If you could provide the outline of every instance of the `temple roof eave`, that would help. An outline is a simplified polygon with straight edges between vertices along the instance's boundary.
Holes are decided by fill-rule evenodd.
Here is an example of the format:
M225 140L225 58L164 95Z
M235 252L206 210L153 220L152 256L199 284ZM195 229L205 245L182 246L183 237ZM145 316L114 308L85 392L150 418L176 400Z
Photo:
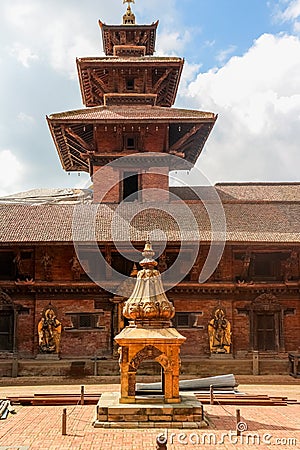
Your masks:
M210 112L155 106L145 106L141 107L133 106L107 106L91 107L83 109L73 110L59 113L55 113L47 116L48 123L81 123L85 122L92 123L122 123L126 121L150 122L154 121L167 122L203 122L208 121L214 123L219 115Z
M109 79L115 71L126 70L130 73L137 72L142 77L142 72L151 70L153 74L159 70L160 75L157 78L158 87L154 87L149 93L157 93L158 97L157 105L170 107L174 104L176 97L184 63L184 59L176 57L141 57L138 58L134 57L123 58L110 56L112 57L90 58L77 58L77 68L82 98L84 105L88 107L94 107L104 104L104 96L109 90ZM160 79L164 80L166 92L160 94Z
M156 33L159 22L158 20L149 25L139 25L135 24L131 25L126 25L122 24L118 25L108 25L104 23L99 20L99 25L102 33L103 47L104 51L106 55L113 55L113 47L114 45L113 40L111 37L114 33L119 32L131 32L133 31L140 32L144 31L148 35L148 39L146 45L146 54L153 54L155 50Z
M94 140L93 134L94 127L98 124L140 124L162 124L170 127L170 136L173 134L172 127L180 127L185 125L190 128L190 131L186 133L187 138L185 142L178 138L174 144L167 152L175 153L181 150L185 155L185 160L190 163L194 164L199 156L212 129L217 118L216 114L199 111L147 106L142 108L134 107L124 107L122 112L121 107L99 107L59 114L55 114L47 117L47 121L58 152L63 168L67 171L79 171L90 172L90 166L86 157L91 149L92 152ZM73 139L75 130L77 134L77 138ZM121 155L112 155L114 159ZM194 133L191 128L196 128Z

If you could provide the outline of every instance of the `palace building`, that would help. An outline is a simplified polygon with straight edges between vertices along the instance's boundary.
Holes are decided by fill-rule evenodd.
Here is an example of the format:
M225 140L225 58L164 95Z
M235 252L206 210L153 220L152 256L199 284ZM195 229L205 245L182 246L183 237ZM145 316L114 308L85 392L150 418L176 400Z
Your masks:
M84 107L78 110L52 114L46 118L62 165L66 172L89 172L92 188L84 190L37 190L0 199L0 372L1 376L50 375L71 375L80 369L86 375L119 374L118 355L114 338L128 323L122 312L124 303L132 293L141 252L150 236L167 295L177 311L172 323L186 339L181 349L182 374L213 375L224 373L249 374L255 369L256 373L288 373L288 353L300 353L300 183L238 183L183 187L170 186L170 172L188 170L194 166L217 120L216 113L175 108L174 104L184 62L183 58L154 56L158 23L137 25L130 0L121 25L108 25L99 21L105 56L77 58L79 81ZM155 373L156 365L149 362L147 369Z

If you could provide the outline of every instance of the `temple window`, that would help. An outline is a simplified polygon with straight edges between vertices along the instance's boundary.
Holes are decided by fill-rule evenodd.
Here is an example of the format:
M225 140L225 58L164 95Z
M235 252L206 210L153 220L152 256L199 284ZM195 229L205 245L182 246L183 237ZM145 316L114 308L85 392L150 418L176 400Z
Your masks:
M134 91L134 79L132 78L127 78L126 81L126 90L129 91Z
M3 280L14 280L15 278L15 267L14 260L15 256L14 252L10 251L1 251L0 254L0 279Z
M137 200L138 200L139 182L139 178L138 173L134 172L124 172L123 183L123 197L122 199L127 202L131 202Z
M203 326L199 325L199 317L202 316L202 312L176 312L175 316L173 319L173 324L175 328L203 328Z
M101 313L67 313L67 316L70 316L71 322L71 327L65 327L65 331L88 330L98 329L102 329L106 328L100 323L103 315L102 311Z
M124 149L129 150L136 150L137 148L137 137L138 136L130 134L132 135L125 135L124 138Z

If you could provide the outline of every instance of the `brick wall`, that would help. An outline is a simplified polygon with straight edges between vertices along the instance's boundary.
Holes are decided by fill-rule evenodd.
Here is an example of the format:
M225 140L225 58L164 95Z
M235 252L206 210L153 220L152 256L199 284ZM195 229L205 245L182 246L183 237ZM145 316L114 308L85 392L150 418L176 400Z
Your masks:
M94 167L93 181L94 197L94 203L101 203L99 202L108 203L118 203L120 200L120 175L118 170L110 166L105 166L99 171L100 167Z
M158 207L163 202L169 201L169 185L168 168L162 167L156 167L154 168L150 168L146 173L142 173L142 201L147 202L159 202Z

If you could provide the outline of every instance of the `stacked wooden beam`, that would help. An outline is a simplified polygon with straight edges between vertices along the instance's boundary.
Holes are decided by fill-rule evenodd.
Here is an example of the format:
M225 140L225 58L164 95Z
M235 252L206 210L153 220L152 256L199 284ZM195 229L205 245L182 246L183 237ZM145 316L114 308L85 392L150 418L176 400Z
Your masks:
M84 394L84 398L79 394L48 394L35 394L31 396L14 396L6 398L12 404L20 404L24 406L57 406L78 405L82 404L87 405L96 405L98 402L101 394ZM213 404L217 405L256 406L283 406L300 403L296 400L292 400L282 396L275 397L266 395L253 395L237 393L223 393L213 392ZM202 404L211 404L211 398L210 393L195 393L196 397L200 400Z
M291 400L286 397L282 397L280 396L276 397L265 395L234 394L223 394L213 393L213 404L227 405L246 406L285 406L289 404L294 404L298 403L297 400ZM203 393L201 394L197 393L196 396L201 402L203 404L211 404L211 398L210 393Z
M83 399L80 394L53 394L47 393L45 394L35 394L32 396L12 396L8 398L12 404L20 404L23 406L45 406L74 405L78 405L82 403L86 405L96 405L98 402L101 394L84 394Z

